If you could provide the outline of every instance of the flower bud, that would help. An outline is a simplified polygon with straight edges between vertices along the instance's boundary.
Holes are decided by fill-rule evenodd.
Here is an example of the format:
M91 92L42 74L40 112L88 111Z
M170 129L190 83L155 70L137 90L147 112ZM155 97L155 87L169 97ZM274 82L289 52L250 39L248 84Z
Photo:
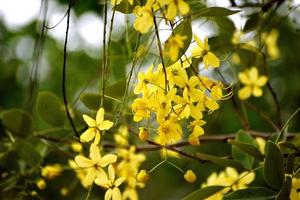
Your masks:
M38 188L42 190L46 188L46 183L44 179L40 179L36 181L36 184Z
M196 181L196 177L197 178L195 174L192 170L188 170L184 175L184 179L188 182L192 183Z
M143 127L140 127L139 130L139 137L141 141L146 141L148 138L149 134L147 130Z
M137 179L139 182L143 182L144 183L148 181L150 177L146 170L142 170L138 173L137 178Z
M190 136L189 134L188 142L190 145L194 145L195 146L200 145L199 139L196 135L192 134Z

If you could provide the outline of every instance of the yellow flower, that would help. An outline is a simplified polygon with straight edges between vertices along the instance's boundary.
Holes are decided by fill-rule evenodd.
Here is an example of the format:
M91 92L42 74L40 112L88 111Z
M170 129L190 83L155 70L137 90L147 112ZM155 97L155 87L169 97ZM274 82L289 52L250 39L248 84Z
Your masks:
M121 125L118 130L118 132L114 134L114 139L117 145L122 146L127 146L128 144L128 127L125 125Z
M148 131L143 127L140 127L139 130L139 134L138 134L141 141L146 141L148 139L149 135Z
M144 119L145 118L149 118L150 116L150 110L147 106L148 104L146 100L147 99L142 98L139 98L135 99L132 105L132 110L134 113L133 121L138 122Z
M103 174L103 176L99 177L95 180L95 184L96 184L102 187L107 190L105 194L105 200L111 200L109 199L116 200L122 200L122 197L120 189L118 187L125 181L125 177L121 177L117 179L115 179L115 173L114 169L112 165L109 165L108 170L108 177L106 173Z
M72 150L79 153L80 152L82 151L82 144L78 142L72 142L71 145Z
M146 170L142 170L138 173L137 178L137 180L140 182L144 183L148 181L150 177Z
M46 183L44 179L40 179L36 181L36 184L39 189L42 190L46 188Z
M209 186L217 185L219 186L223 186L227 187L225 188L219 192L206 199L211 200L221 200L223 199L223 195L230 191L231 188L233 191L246 188L253 181L255 177L255 173L253 172L242 172L240 175L234 168L228 167L226 169L218 174L215 172L210 175L207 179L206 183L204 183L200 186L203 188Z
M154 76L152 72L154 67L152 64L148 69L146 73L142 72L141 71L138 75L138 79L139 81L138 83L134 89L134 93L137 94L141 94L141 93L146 97L148 97L150 92L149 85L150 84L153 82Z
M192 121L188 127L188 128L193 130L192 134L197 137L198 137L204 134L204 130L203 130L202 126L206 124L206 122L200 119Z
M272 59L278 59L280 55L280 51L277 45L277 41L279 36L279 31L275 29L274 29L269 33L262 33L262 40L265 41L265 42L267 53L270 57Z
M290 199L293 200L299 200L300 198L300 191L299 193L300 185L300 179L296 178L292 178L292 186L290 195Z
M163 145L164 145L177 142L182 138L182 131L181 127L175 120L171 119L169 119L162 121L162 122L158 128L158 135L159 139Z
M215 67L213 68L219 67L220 63L220 61L216 56L216 55L211 52L210 51L208 43L208 39L205 36L204 43L202 42L200 38L199 38L195 35L194 34L194 38L198 46L193 50L192 55L198 58L202 57L205 68L208 69L209 66Z
M195 146L200 145L199 139L198 136L194 135L195 134L190 134L188 138L188 142L190 145L194 145Z
M183 15L187 14L190 10L190 8L188 4L185 1L181 0L158 0L159 3L163 5L167 5L167 6L166 18L169 20L174 20L174 19L176 16L178 11Z
M108 130L113 126L113 122L112 122L108 120L104 120L104 116L105 112L104 108L100 108L97 113L96 118L96 120L93 119L87 115L83 115L83 118L89 127L80 137L80 141L83 142L88 142L95 138L94 140L95 144L98 144L100 142L101 136L100 131L104 130Z
M266 140L264 138L260 137L256 137L255 139L257 144L260 151L263 155L265 154L265 150Z
M267 79L268 80L266 76L259 76L258 71L256 67L252 67L244 72L239 73L238 76L239 79L241 83L245 85L243 88L238 91L238 97L242 100L248 99L251 95L258 97L262 96L263 92L261 88L259 88L263 86L267 83Z
M55 178L61 174L62 170L63 170L61 165L59 164L55 164L53 165L48 165L42 168L41 173L42 176L50 180L54 179Z
M90 147L89 159L81 155L77 155L75 158L75 161L78 166L82 168L87 168L88 170L85 180L86 185L91 185L97 177L102 176L106 173L104 171L102 168L108 165L117 161L117 156L113 154L108 154L102 157L101 156L99 147L94 143L92 143Z
M196 177L195 173L191 170L186 170L188 171L184 174L184 178L187 182L191 183L195 182L197 177Z
M124 0L111 0L111 3L113 6L118 5ZM132 4L133 6L133 0L127 0L131 6Z
M179 34L175 34L175 35L170 37L166 42L165 47L166 52L164 53L170 57L171 61L176 61L178 59L178 55L180 51L184 46L184 40L188 39L187 38L187 36L182 36Z
M151 8L152 6L152 1L151 4L149 3L148 3L144 6L137 6L135 7L133 12L136 17L137 17L134 23L134 28L138 31L143 34L147 33L152 27L154 23L153 18L153 14ZM147 1L149 2L149 0Z

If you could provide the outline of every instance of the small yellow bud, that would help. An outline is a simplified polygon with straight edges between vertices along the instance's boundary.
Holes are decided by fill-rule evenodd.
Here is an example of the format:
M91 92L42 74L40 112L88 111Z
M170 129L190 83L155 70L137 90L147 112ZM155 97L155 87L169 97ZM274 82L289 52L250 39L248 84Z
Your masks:
M71 147L73 151L78 152L78 153L82 151L82 147L81 143L77 142L73 142L72 144L71 142Z
M55 178L61 174L62 170L63 170L61 165L59 164L53 164L55 165L50 165L43 167L41 171L41 175L47 179L51 180Z
M148 181L150 177L146 170L142 170L138 173L137 178L137 179L139 182L143 182L144 183Z
M145 141L148 139L149 134L147 130L143 127L140 127L139 130L139 136L140 140Z
M195 174L192 170L188 170L184 175L184 179L188 182L192 183L196 181L196 177L197 178Z
M67 188L66 187L62 187L64 188L61 188L60 193L62 196L66 196L68 193L69 192Z
M191 145L196 145L194 146L199 145L200 145L199 139L196 135L192 134L190 136L189 134L188 143Z
M44 179L38 179L40 180L36 181L36 184L38 188L42 190L46 188L46 181L45 183Z

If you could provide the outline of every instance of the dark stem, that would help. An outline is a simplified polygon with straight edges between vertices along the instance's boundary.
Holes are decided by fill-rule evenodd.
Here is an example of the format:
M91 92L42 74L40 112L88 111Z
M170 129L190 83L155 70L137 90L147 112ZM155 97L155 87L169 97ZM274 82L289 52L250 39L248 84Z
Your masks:
M62 79L62 91L64 103L64 106L68 120L76 137L79 137L79 135L77 131L74 123L71 116L69 111L67 98L66 89L66 72L67 54L67 46L69 30L70 18L70 13L72 5L73 0L69 0L69 2L67 14L67 24L65 38L64 44L63 59Z

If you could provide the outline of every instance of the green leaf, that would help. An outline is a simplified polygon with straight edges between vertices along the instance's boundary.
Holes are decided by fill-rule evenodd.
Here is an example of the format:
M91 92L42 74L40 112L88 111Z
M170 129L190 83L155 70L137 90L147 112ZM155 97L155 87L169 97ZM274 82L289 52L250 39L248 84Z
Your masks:
M222 31L228 31L233 32L235 29L234 23L227 17L215 17L214 19L218 26L221 32Z
M253 187L251 188L244 189L240 190L237 190L226 195L225 195L223 199L226 200L263 200L274 199L276 196L276 192L273 191L267 188L261 187Z
M97 111L99 108L101 99L101 95L97 93L84 93L80 95L80 99L85 106L90 109L93 110ZM111 99L107 97L105 97L103 107L104 107L106 111L108 111L112 110L112 105L114 100Z
M124 14L128 14L132 13L135 7L135 6L140 5L140 2L138 1L133 1L133 2L132 6L127 0L125 1L121 1L121 3L115 6L116 11L118 11Z
M300 152L299 148L294 145L293 143L289 142L279 142L278 145L282 148L287 148L299 153Z
M257 147L256 141L252 138L252 136L246 132L242 130L241 130L237 132L235 140L228 140L228 143L232 144L232 152L233 158L243 164L244 168L251 169L254 162L254 158L259 159L257 160L263 161L263 157L259 150L255 147Z
M274 142L268 141L266 151L266 156L264 166L264 176L265 180L269 186L277 190L278 192L281 188L284 180L284 159L280 150Z
M246 155L248 156L250 155L255 158L261 161L263 161L264 158L260 151L258 150L256 141L255 140L251 135L246 132L242 130L241 130L237 132L237 134L235 140L228 140L229 143L235 146L232 147L232 149L233 157L238 160L244 158L250 160L252 159L247 158ZM251 163L250 161L249 164L251 164L252 167L253 162L253 158Z
M183 200L203 200L211 196L220 191L225 187L223 186L207 186L209 187L202 188L195 191L183 198Z
M39 166L42 161L42 157L41 156L37 151L33 145L25 140L23 140L19 139L21 140L16 140L16 142L14 144L14 149L20 158L21 159L26 162L29 166L34 167L35 167Z
M260 17L260 13L255 13L253 14L252 14L246 22L246 23L243 30L244 32L248 32L253 30L257 28L256 27L259 25Z
M276 200L285 200L289 199L292 186L292 177L290 176L286 176L284 183L281 189L276 198Z
M191 25L189 20L184 20L177 26L175 28L170 36L167 40L166 43L172 37L176 35L186 36L186 39L184 40L184 44L183 48L180 49L178 55L178 59L182 57L184 55L190 44L192 39L192 30ZM169 66L175 62L178 60L176 58L176 61L171 61L171 60L168 55L164 55L163 58L165 65L165 66ZM164 50L164 52L169 52L168 48L167 46Z
M241 172L245 170L244 166L242 165L238 162L234 160L229 159L216 156L214 156L202 153L196 153L196 156L201 159L203 160L210 161L214 163L219 165L232 167L236 169Z
M33 132L33 121L30 115L26 112L22 110L16 109L12 109L1 112L1 116L2 122L5 127L16 136L23 137L25 137L29 135Z
M198 16L207 17L222 16L226 16L235 14L241 11L239 10L232 10L222 7L209 7L211 8L206 8L200 9L194 13L192 14L194 15L198 17Z
M58 97L54 94L50 92L44 91L45 92L40 92L37 99L37 110L39 115L44 121L50 125L55 126L63 126L65 121L66 115L65 116L64 106Z

